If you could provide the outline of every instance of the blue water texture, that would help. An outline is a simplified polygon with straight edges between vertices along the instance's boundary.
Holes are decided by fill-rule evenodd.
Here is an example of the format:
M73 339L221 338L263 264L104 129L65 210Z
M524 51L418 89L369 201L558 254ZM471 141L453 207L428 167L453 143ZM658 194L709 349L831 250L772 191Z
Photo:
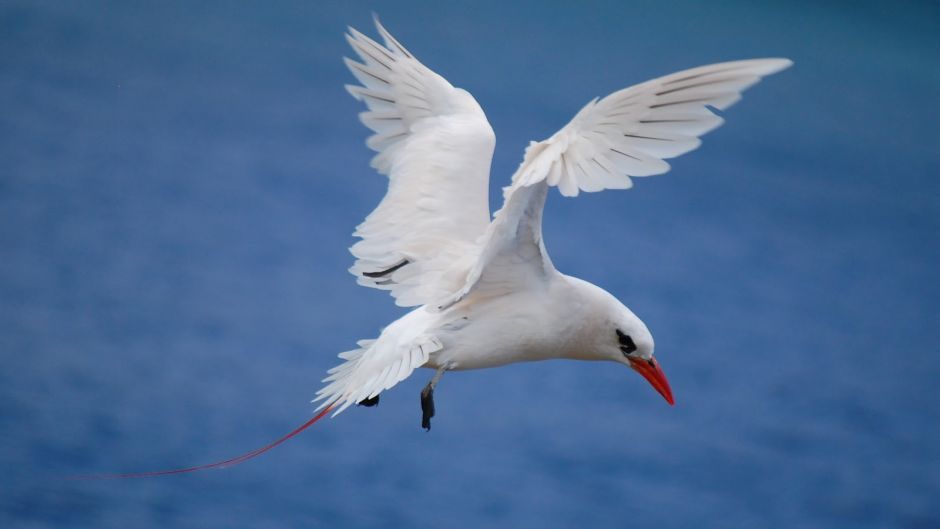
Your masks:
M0 528L601 528L940 528L940 48L940 8L936 2L407 2L50 2L31 0L0 3ZM548 138L591 99L644 80L701 64L754 57L790 57L796 65L750 89L699 149L673 161L670 174L636 180L634 190L549 198L545 221L546 244L558 269L601 285L628 305L649 325L678 403L671 409L636 373L615 364L557 361L447 374L436 392L438 415L429 434L420 429L419 391L432 373L423 370L384 395L378 408L353 408L249 463L229 469L132 481L68 481L64 475L171 468L224 459L267 443L311 417L311 399L336 357L405 312L383 292L358 287L348 272L353 229L382 198L387 180L370 169L360 105L344 92L347 24L372 34L372 11L420 60L478 98L497 134L490 199L494 209L529 140Z

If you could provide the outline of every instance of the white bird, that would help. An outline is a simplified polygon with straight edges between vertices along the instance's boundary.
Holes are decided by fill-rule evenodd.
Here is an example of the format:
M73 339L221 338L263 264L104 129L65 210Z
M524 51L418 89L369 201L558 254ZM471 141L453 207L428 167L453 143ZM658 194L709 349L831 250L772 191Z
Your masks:
M420 63L375 19L384 46L350 27L346 38L361 61L344 60L360 84L347 86L349 92L368 107L359 119L375 133L366 142L376 153L371 166L389 178L387 195L354 233L362 239L350 248L357 260L350 270L361 285L389 291L399 306L418 307L386 327L376 339L359 341L357 348L338 355L344 362L331 370L314 402L322 401L318 410L341 412L353 404L375 405L381 392L392 388L422 366L437 371L422 392L423 427L430 428L433 390L444 371L489 368L516 362L553 359L604 360L626 365L639 372L671 405L674 400L667 380L654 355L654 339L644 322L604 289L556 270L546 250L541 231L543 207L550 186L567 195L633 187L631 178L666 173L670 167L665 160L698 148L700 136L724 123L710 108L724 110L739 100L741 91L792 64L788 59L754 59L707 65L654 79L587 103L566 126L544 141L531 143L504 193L504 205L489 219L488 182L495 135L476 99Z
M76 476L71 479L117 479L161 476L235 466L279 446L333 411L334 416L354 404L375 405L382 391L392 388L421 366L437 370L422 392L422 427L429 429L434 410L433 391L444 371L489 368L516 362L552 359L603 360L626 365L639 372L670 404L674 402L669 383L653 354L655 341L644 323L616 298L598 286L555 270L541 238L542 211L549 187L556 186L562 195L632 187L632 178L668 172L666 160L699 147L698 137L724 123L710 108L724 110L739 100L741 92L764 77L791 66L789 59L755 59L707 65L648 81L589 102L566 126L544 141L531 143L504 194L504 206L489 219L488 182L495 135L475 98L421 64L375 19L384 46L350 27L347 40L363 62L344 60L361 85L346 88L369 108L359 118L375 133L366 144L378 152L371 165L390 179L386 196L354 233L362 239L350 249L357 260L350 270L362 285L390 291L398 305L418 307L386 327L376 339L359 341L358 348L338 355L344 362L331 370L314 402L322 401L315 416L272 443L232 458L202 465L160 471Z

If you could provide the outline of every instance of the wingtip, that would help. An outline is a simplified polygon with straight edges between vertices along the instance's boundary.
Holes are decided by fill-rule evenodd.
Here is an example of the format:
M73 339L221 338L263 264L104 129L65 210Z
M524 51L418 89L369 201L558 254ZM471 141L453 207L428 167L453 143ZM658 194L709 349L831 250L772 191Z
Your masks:
M780 57L760 57L730 61L721 63L716 63L692 69L693 70L706 69L716 67L729 67L743 73L745 72L759 77L763 77L777 73L792 66L794 62L788 58Z
M382 38L386 47L408 58L413 58L413 55L388 31L381 22L377 14L373 11L373 21L379 34Z
M762 59L761 62L763 67L759 73L763 76L772 75L789 68L795 63L789 58L778 57L776 58L770 58Z
M373 22L378 32L385 42L386 46L390 46L391 42L394 42L395 40L384 26L381 21L377 13L373 11L372 16Z
M794 65L794 61L788 58L780 57L782 58L777 58L769 59L775 63L775 68L772 73L776 73L791 67Z

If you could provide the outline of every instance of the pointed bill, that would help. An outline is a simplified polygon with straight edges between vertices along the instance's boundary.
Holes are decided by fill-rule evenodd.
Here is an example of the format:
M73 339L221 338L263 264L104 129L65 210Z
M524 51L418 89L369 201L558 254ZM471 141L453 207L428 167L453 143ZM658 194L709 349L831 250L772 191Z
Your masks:
M630 366L647 380L653 387L670 405L674 405L674 399L667 379L663 371L653 356L648 360L629 358Z

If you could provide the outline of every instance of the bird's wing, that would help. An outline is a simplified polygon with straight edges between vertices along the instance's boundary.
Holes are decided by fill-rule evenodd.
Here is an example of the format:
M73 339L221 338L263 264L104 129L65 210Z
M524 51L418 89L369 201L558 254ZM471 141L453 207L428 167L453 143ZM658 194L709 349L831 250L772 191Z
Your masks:
M347 86L349 92L369 108L359 116L361 121L375 133L367 141L367 146L378 152L371 165L389 179L388 190L380 205L358 226L354 235L363 239L350 248L356 260L350 270L362 285L390 291L400 306L420 305L459 289L466 275L452 272L470 269L476 256L476 242L489 225L488 181L495 136L481 108L469 93L453 86L445 79L423 65L395 39L376 19L376 26L384 41L384 47L351 27L346 39L362 61L344 60L361 85Z
M327 384L318 391L314 402L322 401L317 410L331 406L335 408L334 416L350 406L378 395L383 391L396 385L428 361L430 354L442 350L443 344L434 336L421 336L405 346L390 347L376 340L363 340L357 343L358 348L338 355L344 362L328 371L328 376L322 381Z
M425 332L437 315L418 307L387 326L376 340L365 340L358 342L358 348L338 354L345 361L329 371L329 376L322 381L327 384L318 391L315 401L322 401L320 408L332 406L338 414L351 405L376 396L381 392L392 387L409 376L416 369L426 364L431 355L443 349L444 345L437 336Z
M504 189L504 204L489 227L480 257L468 274L467 281L459 291L437 303L437 308L443 308L461 299L473 290L483 291L518 288L519 281L537 281L553 269L541 239L541 215L548 186L557 186L563 196L575 196L581 191L591 192L632 187L631 178L665 173L670 167L666 160L699 147L700 136L722 124L724 120L710 109L724 110L739 100L743 91L765 77L793 64L787 59L755 59L708 65L679 72L618 91L589 103L563 128L545 141L530 143L520 166L513 176L511 185Z

